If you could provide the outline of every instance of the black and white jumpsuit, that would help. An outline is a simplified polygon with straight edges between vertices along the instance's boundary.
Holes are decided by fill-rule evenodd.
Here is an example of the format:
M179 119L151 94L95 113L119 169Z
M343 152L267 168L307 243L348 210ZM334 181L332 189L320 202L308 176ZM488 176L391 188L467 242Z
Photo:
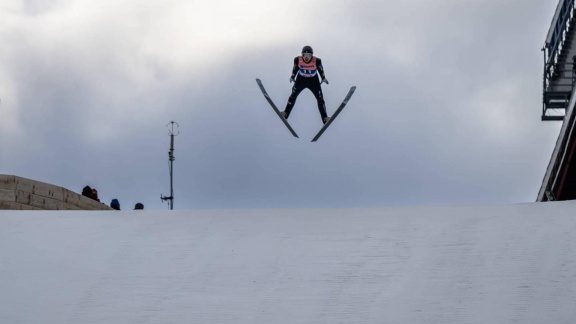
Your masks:
M288 100L285 110L285 117L288 118L293 108L297 98L301 91L307 88L312 92L316 99L319 111L323 122L327 116L325 104L321 87L321 83L318 74L323 79L325 79L324 69L323 68L321 59L313 56L310 62L306 63L303 58L303 56L299 56L294 59L294 64L292 72L292 78L295 78L295 83L292 88L292 92Z

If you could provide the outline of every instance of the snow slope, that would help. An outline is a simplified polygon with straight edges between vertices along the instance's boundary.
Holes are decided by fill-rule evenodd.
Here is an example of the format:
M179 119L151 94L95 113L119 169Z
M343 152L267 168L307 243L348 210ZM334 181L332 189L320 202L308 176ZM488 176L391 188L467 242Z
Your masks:
M142 211L57 211L0 211L0 323L295 323L574 323L576 319L576 202L534 203L503 206L425 207L362 209L213 210L172 212Z

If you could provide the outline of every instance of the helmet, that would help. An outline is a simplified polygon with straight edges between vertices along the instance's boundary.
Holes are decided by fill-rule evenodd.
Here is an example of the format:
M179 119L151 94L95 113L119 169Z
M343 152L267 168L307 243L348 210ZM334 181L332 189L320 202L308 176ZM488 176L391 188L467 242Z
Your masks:
M304 46L302 50L302 54L304 53L308 53L313 54L313 50L312 47L307 45L308 46Z

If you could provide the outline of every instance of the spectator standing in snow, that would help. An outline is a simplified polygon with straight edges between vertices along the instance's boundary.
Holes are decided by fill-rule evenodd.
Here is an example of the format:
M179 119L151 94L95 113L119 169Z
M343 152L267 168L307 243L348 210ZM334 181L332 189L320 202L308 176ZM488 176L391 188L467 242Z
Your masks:
M100 202L99 198L98 197L98 192L94 187L92 190L92 199L96 200L96 201Z
M82 196L89 197L87 198L92 198L92 188L89 186L85 186L82 191Z
M120 204L118 200L119 199L112 199L110 206L112 208L116 210L121 210L120 208Z

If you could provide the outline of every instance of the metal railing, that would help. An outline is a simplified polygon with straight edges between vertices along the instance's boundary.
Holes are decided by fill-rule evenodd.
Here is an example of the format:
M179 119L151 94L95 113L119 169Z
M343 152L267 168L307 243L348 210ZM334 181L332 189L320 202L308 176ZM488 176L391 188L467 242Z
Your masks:
M544 70L543 101L542 120L563 120L563 116L559 110L563 110L565 111L569 103L576 79L576 61L572 63L552 64L546 65ZM556 114L550 114L548 110L552 110Z
M558 7L547 39L543 49L542 49L545 53L545 64L552 64L557 63L558 57L563 48L563 46L566 40L566 35L569 29L571 19L574 15L575 6L575 0L561 0Z
M571 31L575 26L572 26L576 13L575 0L560 0L545 44L543 48L544 56L543 87L543 101L542 120L563 120L564 116L557 111L560 109L566 109L576 80L576 74L574 71L576 60L573 58L567 58L572 36ZM547 113L550 108L555 114Z
M571 92L573 85L576 80L576 71L574 67L576 66L576 55L569 64L569 62L562 63L546 64L544 71L544 91L566 91Z

